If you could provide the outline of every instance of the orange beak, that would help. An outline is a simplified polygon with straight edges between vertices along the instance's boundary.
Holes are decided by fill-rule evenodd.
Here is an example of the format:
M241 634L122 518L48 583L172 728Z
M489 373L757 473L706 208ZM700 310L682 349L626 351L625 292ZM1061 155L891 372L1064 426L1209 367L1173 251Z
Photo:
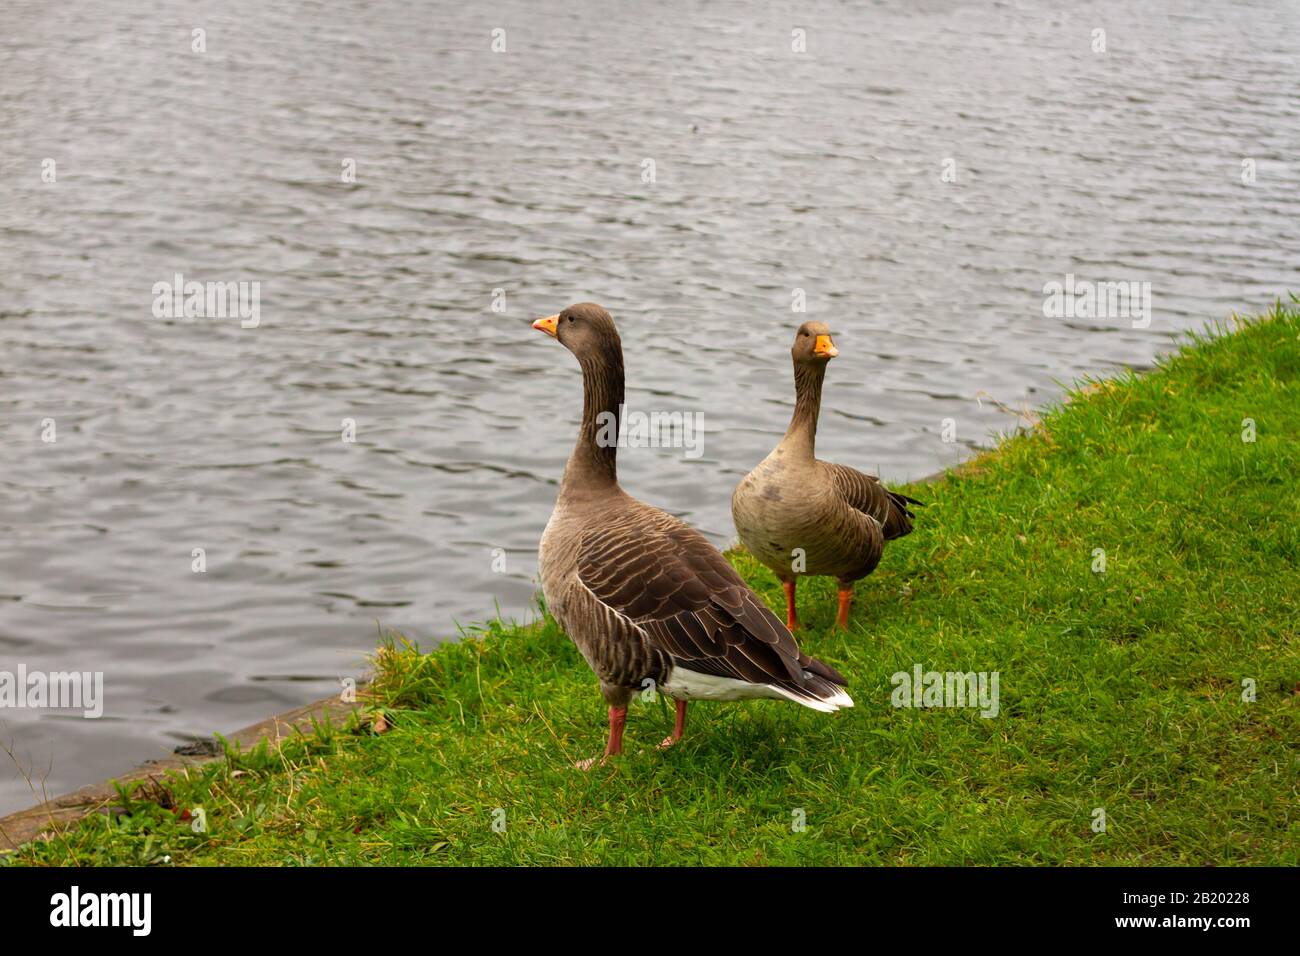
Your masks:
M831 358L838 356L838 351L829 335L817 335L815 342L813 351L813 355Z
M532 328L538 330L542 331L552 337L557 337L557 327L559 319L559 315L557 314L535 320L532 324Z

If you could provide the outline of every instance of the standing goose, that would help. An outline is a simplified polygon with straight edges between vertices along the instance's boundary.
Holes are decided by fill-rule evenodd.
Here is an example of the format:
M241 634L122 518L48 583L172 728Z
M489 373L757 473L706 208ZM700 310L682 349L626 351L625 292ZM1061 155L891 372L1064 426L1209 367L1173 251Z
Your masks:
M795 593L798 574L835 576L839 584L838 626L846 628L854 582L872 572L881 559L884 542L910 533L914 516L907 506L919 501L887 490L876 478L848 467L815 459L815 439L824 374L828 362L838 354L827 325L808 321L798 329L792 351L797 402L786 435L773 451L737 485L732 501L733 519L743 545L782 580L787 598L787 628L797 628Z
M613 320L603 308L587 302L534 322L532 327L555 337L576 356L583 373L584 405L579 437L566 465L556 505L539 545L539 568L547 607L595 672L608 705L609 736L603 759L621 752L628 703L635 692L652 685L676 700L674 732L659 745L668 747L682 738L688 699L785 698L826 713L852 704L838 671L802 653L791 634L707 539L678 519L627 494L616 481L616 440L624 398L624 373L621 343ZM598 759L578 763L585 770Z

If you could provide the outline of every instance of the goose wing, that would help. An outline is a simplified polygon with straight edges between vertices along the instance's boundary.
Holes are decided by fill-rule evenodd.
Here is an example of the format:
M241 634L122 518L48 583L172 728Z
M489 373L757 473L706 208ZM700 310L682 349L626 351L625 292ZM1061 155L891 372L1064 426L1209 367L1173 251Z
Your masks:
M676 666L710 675L782 687L799 695L820 696L828 683L842 685L848 682L834 669L801 652L788 629L740 577L724 556L697 532L668 514L650 508L629 521L584 532L578 549L577 574L581 583L603 605L633 623L648 642L670 656Z
M914 515L908 506L922 504L915 499L886 489L878 478L846 466L825 462L837 489L843 499L855 509L873 518L882 525L885 540L901 537L912 531Z

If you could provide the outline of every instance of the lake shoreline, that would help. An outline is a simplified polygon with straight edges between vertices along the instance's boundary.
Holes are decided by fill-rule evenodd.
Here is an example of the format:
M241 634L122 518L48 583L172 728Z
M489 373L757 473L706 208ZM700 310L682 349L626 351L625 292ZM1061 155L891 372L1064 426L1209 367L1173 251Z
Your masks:
M129 785L133 791L159 785L170 772L180 772L222 759L225 754L216 737L195 742L193 749L201 752L193 754L181 753L187 747L180 747L170 756L145 761L120 774L98 783L88 784L68 793L55 796L0 818L0 852L13 850L30 841L47 838L53 829L71 825L90 815L104 811L120 798L118 784ZM345 702L336 694L278 714L228 734L225 739L231 744L244 748L254 747L265 741L273 747L288 736L311 729L313 721L337 720L356 710L358 704Z
M800 643L848 674L859 706L830 720L777 702L696 707L682 746L656 753L662 702L634 702L627 755L588 775L570 767L602 738L601 707L585 665L552 621L489 624L482 633L426 653L396 637L376 653L374 680L360 704L323 701L245 729L223 757L149 765L134 805L104 784L14 815L35 835L122 802L103 828L82 826L0 856L9 863L555 863L1220 864L1300 862L1282 780L1268 768L1294 762L1287 744L1300 651L1285 625L1299 590L1295 532L1273 520L1296 492L1286 478L1300 454L1295 395L1300 369L1300 311L1281 308L1198 339L1148 373L1085 381L1027 431L935 477L897 487L925 489L914 535L890 546L879 570L860 584L850 633L832 631L833 586L811 581L800 593L810 606ZM945 667L1002 675L1001 715L890 705L889 675ZM732 551L735 566L776 607L776 579L741 552ZM174 809L207 805L205 832L176 824ZM1226 553L1234 574L1219 573Z

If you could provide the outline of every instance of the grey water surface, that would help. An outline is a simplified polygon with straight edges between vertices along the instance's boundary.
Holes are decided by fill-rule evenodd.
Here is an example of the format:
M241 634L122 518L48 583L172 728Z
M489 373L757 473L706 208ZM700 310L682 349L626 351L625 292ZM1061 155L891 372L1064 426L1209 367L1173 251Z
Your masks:
M102 778L198 735L230 730L331 692L362 669L381 625L429 645L457 637L456 624L533 614L535 550L580 413L580 376L571 356L527 324L574 301L597 300L619 320L627 354L630 408L704 415L703 449L628 448L619 461L626 488L730 542L729 492L782 434L792 405L788 347L802 318L829 322L841 353L830 368L818 451L894 480L920 477L961 459L1018 420L994 405L1040 407L1078 376L1148 365L1183 332L1300 290L1300 8L1295 3L805 2L780 4L535 2L8 2L0 33L0 670L103 671L105 710L100 720L14 707L0 713L0 812L34 802L24 774L54 793ZM1044 284L1077 280L1151 283L1151 319L1045 317ZM259 319L155 316L153 288L179 273L190 281L259 283Z

